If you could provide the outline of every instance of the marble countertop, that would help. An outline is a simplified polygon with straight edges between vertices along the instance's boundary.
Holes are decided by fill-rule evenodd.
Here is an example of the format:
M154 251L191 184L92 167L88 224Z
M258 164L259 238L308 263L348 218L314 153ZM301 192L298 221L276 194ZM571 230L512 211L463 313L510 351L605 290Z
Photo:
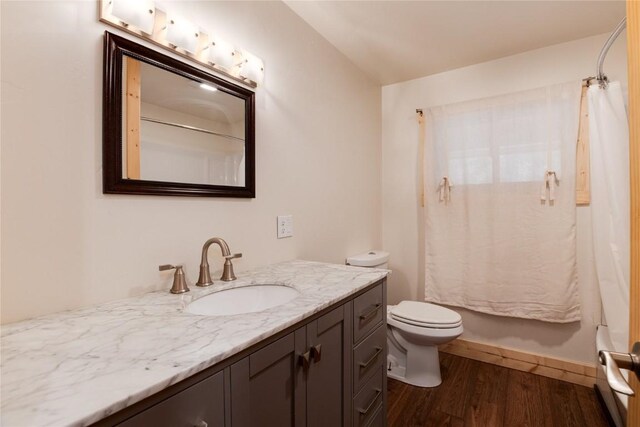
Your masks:
M1 387L0 404L1 424L7 426L55 426L91 424L225 359L329 306L386 276L389 271L296 260L277 264L238 274L239 278L233 282L216 282L209 288L190 287L192 291L178 296L162 291L91 307L58 313L2 326L1 335ZM295 287L302 295L285 305L255 313L230 316L200 316L184 312L184 307L193 300L223 289L262 283L280 284Z

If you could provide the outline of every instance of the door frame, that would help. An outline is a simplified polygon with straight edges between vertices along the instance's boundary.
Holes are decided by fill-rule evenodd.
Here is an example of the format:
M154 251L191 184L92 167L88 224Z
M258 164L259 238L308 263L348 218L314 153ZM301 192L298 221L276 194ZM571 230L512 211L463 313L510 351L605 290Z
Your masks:
M630 233L630 263L629 340L630 348L633 343L640 340L640 2L636 0L626 0L627 26L628 84L629 98L629 125L630 193L631 216ZM636 397L630 398L627 415L627 426L640 426L640 383L634 374L629 376L631 386L636 392Z

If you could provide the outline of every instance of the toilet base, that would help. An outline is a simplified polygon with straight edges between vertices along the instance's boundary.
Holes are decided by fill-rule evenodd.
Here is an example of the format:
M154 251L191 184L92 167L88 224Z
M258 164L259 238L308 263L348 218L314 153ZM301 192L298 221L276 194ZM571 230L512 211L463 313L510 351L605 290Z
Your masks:
M388 363L387 377L396 380L403 382L405 382L405 368L400 366L389 366L389 364Z
M438 350L436 346L428 346L420 348L421 351L404 353L408 359L406 365L401 365L404 361L389 354L387 361L387 377L415 386L423 388L430 388L439 386L442 382L441 378L439 360ZM409 370L407 372L407 366L409 366Z

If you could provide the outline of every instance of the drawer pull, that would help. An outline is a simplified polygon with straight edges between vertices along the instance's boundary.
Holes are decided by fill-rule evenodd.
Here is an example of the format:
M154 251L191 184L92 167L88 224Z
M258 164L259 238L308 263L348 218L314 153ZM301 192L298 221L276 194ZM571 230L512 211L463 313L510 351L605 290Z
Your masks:
M371 306L371 308L359 315L360 320L366 320L372 316L377 313L377 311L381 308L382 304L380 303L376 303L375 305Z
M383 347L375 347L376 350L374 354L365 362L360 362L359 365L361 369L365 369L368 368L371 363L375 361L383 349Z
M310 350L311 354L311 358L312 357L314 362L320 362L321 360L322 355L321 351L323 345L319 344L318 345L312 346Z
M381 394L382 393L381 389L375 389L376 393L374 397L369 404L365 409L359 408L358 407L358 412L363 416L367 414L371 409Z
M299 364L302 365L305 370L307 370L309 368L310 364L310 351L308 351L304 353L299 355Z
M206 421L202 420L200 421L199 421L193 426L196 427L208 427L208 423Z

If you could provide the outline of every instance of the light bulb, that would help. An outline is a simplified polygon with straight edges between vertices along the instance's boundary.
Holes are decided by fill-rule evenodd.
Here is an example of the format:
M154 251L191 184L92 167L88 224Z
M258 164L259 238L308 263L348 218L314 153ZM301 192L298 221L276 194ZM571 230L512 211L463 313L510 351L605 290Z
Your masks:
M200 85L200 89L201 88L208 91L214 92L218 90L216 87L210 85L205 83L201 83Z

